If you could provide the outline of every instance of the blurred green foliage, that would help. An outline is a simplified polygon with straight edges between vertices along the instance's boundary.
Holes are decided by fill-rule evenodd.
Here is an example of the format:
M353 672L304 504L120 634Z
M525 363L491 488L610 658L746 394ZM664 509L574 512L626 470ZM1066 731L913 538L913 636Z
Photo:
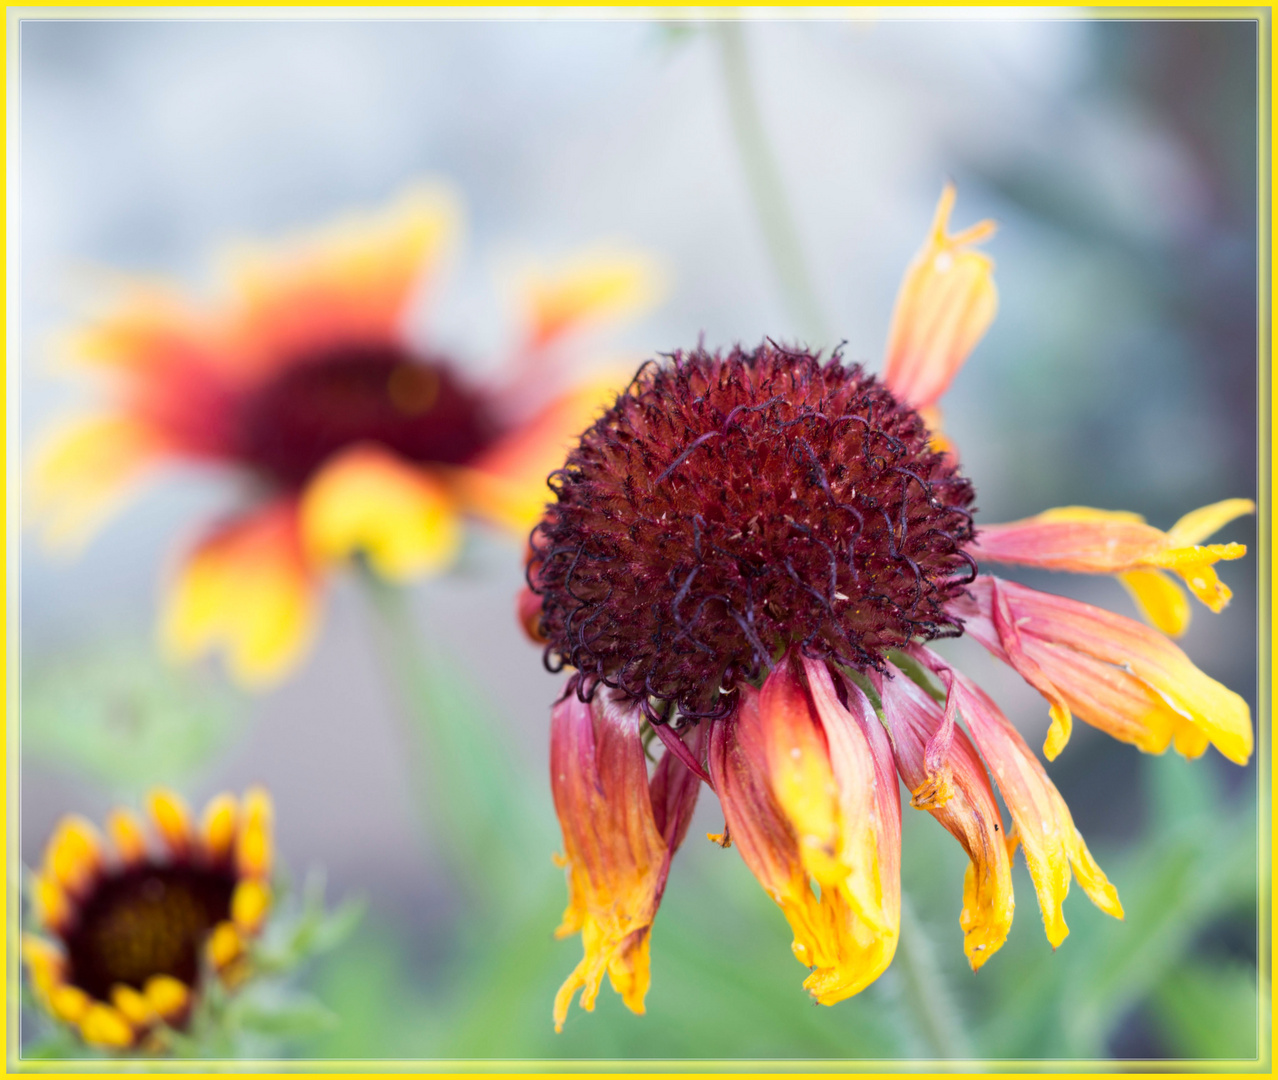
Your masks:
M178 786L206 767L230 746L242 729L243 702L222 683L200 669L178 669L162 661L151 642L125 638L105 640L77 652L44 658L26 673L22 690L21 728L22 748L25 762L75 769L120 796L136 796L155 784Z

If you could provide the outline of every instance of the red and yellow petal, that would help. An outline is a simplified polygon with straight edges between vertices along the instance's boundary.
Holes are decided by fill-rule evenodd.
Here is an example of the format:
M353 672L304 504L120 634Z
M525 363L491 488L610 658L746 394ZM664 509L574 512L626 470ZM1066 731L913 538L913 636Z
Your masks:
M964 934L964 951L973 970L977 970L1004 944L1012 923L1015 906L1006 831L985 770L972 744L963 732L956 730L947 756L950 796L943 805L922 805L958 840L971 859L964 878L964 893L960 924ZM900 672L889 668L889 677L876 680L900 776L912 791L926 787L928 780L926 749L945 720L942 711L929 695Z
M1155 630L1127 618L1073 600L1044 593L984 575L970 587L969 596L951 606L966 621L966 631L1037 686L1018 662L1020 654L1028 656L1043 679L1086 721L1149 752L1162 752L1170 744L1181 750L1201 752L1203 736L1229 759L1243 765L1250 757L1254 740L1250 711L1244 699L1198 669L1176 645ZM1022 652L1007 649L1006 626L1015 626Z
M830 1005L857 993L879 976L892 960L899 932L899 803L895 770L886 738L860 688L847 686L849 709L841 705L825 665L787 658L766 680L761 692L745 686L735 717L712 725L709 764L730 834L748 867L785 915L794 934L793 951L798 961L813 969L804 984L817 1002ZM809 699L794 664L802 663Z
M649 982L649 938L664 884L672 849L655 820L639 727L639 712L600 689L591 703L583 703L571 691L552 711L551 752L552 791L563 835L570 898L556 937L581 933L584 956L554 997L555 1030L562 1030L572 998L579 989L581 1008L592 1011L605 972L628 1008L642 1015Z
M282 678L296 666L312 640L316 628L318 600L315 578L304 556L299 535L296 505L290 500L279 500L222 528L192 551L166 593L160 633L166 652L182 662L214 650L224 652L231 676L242 685L261 688Z
M916 647L915 654L946 683L979 751L989 766L1017 829L1017 834L1037 893L1048 940L1055 949L1070 932L1063 916L1063 903L1069 889L1072 869L1084 891L1101 910L1119 919L1123 914L1117 893L1089 852L1062 797L1020 735L986 694L929 650Z
M402 338L404 320L415 291L433 273L459 228L460 210L456 196L441 186L411 189L382 211L349 216L311 234L271 245L243 246L231 254L229 269L235 296L233 348L242 369L261 378L303 356L320 356L345 344L394 343Z
M883 382L897 398L917 408L932 405L943 393L992 322L997 309L997 291L993 282L993 261L971 247L989 237L995 230L994 222L984 221L952 236L947 229L956 196L954 184L946 184L938 204L928 239L908 268L896 299L887 346Z
M1178 586L1159 571L1169 570L1179 575L1192 592L1212 611L1220 612L1230 599L1230 591L1218 578L1213 563L1240 558L1246 547L1237 543L1204 545L1199 542L1242 514L1254 512L1251 500L1229 499L1189 513L1167 532L1148 526L1138 514L1075 506L1052 509L1022 521L982 527L968 550L977 559L1083 573L1113 573L1119 576L1148 620L1163 631L1177 636L1187 628L1190 611Z
M300 498L299 515L301 538L308 558L317 565L341 562L360 552L375 572L389 581L404 582L440 572L452 564L462 543L462 529L453 495L443 481L380 446L360 443L334 456L313 476Z

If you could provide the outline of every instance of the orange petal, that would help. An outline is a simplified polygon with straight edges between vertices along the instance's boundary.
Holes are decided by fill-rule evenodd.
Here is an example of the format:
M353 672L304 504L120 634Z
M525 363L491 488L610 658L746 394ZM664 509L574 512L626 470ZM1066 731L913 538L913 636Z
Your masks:
M312 574L304 558L298 533L296 506L291 500L281 500L223 527L193 551L165 596L161 627L162 642L168 654L182 662L204 653L216 650L225 652L230 675L242 685L259 688L281 679L298 664L315 632L317 602Z
M987 774L973 746L963 732L956 729L948 758L951 796L943 806L923 806L959 841L969 856L960 923L964 933L964 951L973 970L977 970L1005 941L1013 919L1014 903L1007 835ZM900 672L889 667L890 678L876 679L899 773L911 791L926 786L929 773L926 762L926 749L944 721L943 712L928 694Z
M917 647L912 652L946 683L978 749L989 766L1014 822L1039 901L1048 940L1055 949L1070 932L1063 916L1063 903L1069 888L1072 868L1085 892L1100 909L1117 918L1123 917L1117 894L1089 852L1064 801L1023 739L988 696L928 649Z
M605 971L631 1011L642 1013L649 980L648 940L670 854L654 819L636 708L617 700L601 687L592 703L582 703L571 690L552 712L551 763L552 789L566 852L570 900L556 937L581 932L584 956L557 993L554 1008L555 1030L562 1030L573 995L580 987L582 1008L592 1010Z
M948 223L956 195L953 184L946 184L937 207L928 240L908 268L896 300L888 342L883 381L897 398L917 408L935 403L991 324L997 308L997 292L993 282L993 262L986 256L970 248L988 237L996 227L986 220L954 236L948 233Z
M364 554L373 570L389 581L404 582L439 572L452 564L460 547L462 534L452 497L444 484L427 472L379 446L362 443L333 456L311 479L301 497L299 512L301 535L306 553L317 564L343 561L358 553Z

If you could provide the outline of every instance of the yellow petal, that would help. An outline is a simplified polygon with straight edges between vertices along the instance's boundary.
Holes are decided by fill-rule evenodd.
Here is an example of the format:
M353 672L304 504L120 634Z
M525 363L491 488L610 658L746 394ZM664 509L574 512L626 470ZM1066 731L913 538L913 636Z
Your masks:
M1159 569L1129 571L1118 575L1119 580L1130 593L1138 608L1147 620L1158 629L1174 637L1179 637L1187 630L1191 617L1191 608L1183 590L1173 580Z
M240 821L240 827L236 843L236 864L239 875L252 878L264 878L270 874L273 860L273 804L269 794L263 787L253 787L245 793Z
M232 919L237 929L243 934L248 935L255 934L261 927L270 908L271 902L271 887L263 880L251 879L242 881L236 886L232 896L231 911Z
M60 929L66 924L72 913L72 906L66 892L56 879L49 874L36 873L31 876L30 891L33 917L37 924L52 929Z
M215 861L225 860L230 854L236 837L237 823L238 803L234 795L226 791L214 797L207 803L202 816L200 832L206 856Z
M107 832L122 863L132 865L142 860L147 855L147 842L142 820L134 811L118 807L109 814L106 824Z
M317 616L316 584L301 552L294 504L286 501L268 506L219 530L191 554L165 596L160 635L165 651L177 661L188 661L210 650L225 650L230 675L241 685L258 689L281 679L296 666L314 635Z
M190 850L192 839L192 828L190 811L185 802L177 793L167 789L155 789L147 797L148 810L158 832L171 851L178 856L187 854Z
M110 996L112 1004L134 1028L140 1030L151 1026L157 1021L157 1015L144 995L132 987L119 983L112 987Z
M102 864L101 836L95 826L87 820L75 814L61 820L46 849L46 866L48 873L66 889L74 893L80 893Z
M27 490L33 518L42 524L46 540L53 549L73 551L83 547L130 495L141 476L164 455L167 443L162 436L142 421L123 414L111 413L68 422L48 433L34 452Z
M392 581L403 582L442 571L454 561L463 535L452 498L446 487L428 472L377 446L360 444L331 458L308 483L299 505L302 540L311 559L320 564L343 560L362 552L378 575Z
M223 921L216 926L210 935L206 950L211 964L219 971L225 968L237 959L244 952L244 942L234 923L230 921Z
M21 959L28 972L32 986L38 998L47 1005L54 988L63 982L66 966L66 959L61 949L51 942L34 934L24 933L21 938Z
M126 1017L117 1009L102 1002L94 1002L87 1009L79 1022L80 1033L86 1042L93 1045L117 1049L125 1048L133 1044L134 1032Z
M151 1008L163 1019L171 1021L185 1012L190 1002L190 990L188 986L176 978L166 975L156 975L147 979L143 987L143 994Z
M935 403L991 324L997 309L997 291L993 283L993 261L969 247L991 236L996 226L987 220L954 236L948 233L948 223L956 195L954 186L947 183L939 200L928 240L910 265L898 293L889 335L883 381L896 397L917 408Z
M1173 548L1198 545L1232 520L1255 511L1255 503L1249 499L1234 498L1221 501L1190 512L1177 521L1168 531L1168 538Z
M92 999L79 987L68 984L61 984L52 988L49 997L50 1009L56 1017L69 1023L77 1023L85 1016L92 1004Z
M535 348L589 323L626 316L650 307L663 289L662 275L656 263L647 256L633 253L586 255L553 270L528 273L523 285L530 339Z

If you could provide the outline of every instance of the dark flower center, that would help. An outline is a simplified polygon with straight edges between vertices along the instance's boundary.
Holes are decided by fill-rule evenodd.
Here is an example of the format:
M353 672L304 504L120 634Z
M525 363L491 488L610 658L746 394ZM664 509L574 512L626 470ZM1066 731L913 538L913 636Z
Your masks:
M71 982L99 1000L110 1000L110 989L119 982L140 990L149 977L160 974L173 976L189 986L195 986L199 973L201 952L214 926L230 917L231 898L236 882L230 871L181 866L141 866L102 879L82 907L76 924L65 937Z
M972 488L949 457L932 451L923 420L859 367L766 344L749 354L674 353L667 364L648 362L609 411L588 430L550 484L558 497L534 535L529 582L540 595L548 667L579 669L578 693L589 695L599 683L623 689L660 720L668 703L690 717L725 714L738 680L758 681L789 646L859 669L882 668L884 652L918 638L953 636L962 628L944 607L974 575L976 566L961 548L971 537Z
M433 358L418 358L391 345L345 348L289 366L243 401L239 427L241 456L284 487L298 488L336 451L363 441L377 442L411 460L444 464L462 464L491 442L497 430L480 394L460 383L447 364Z

